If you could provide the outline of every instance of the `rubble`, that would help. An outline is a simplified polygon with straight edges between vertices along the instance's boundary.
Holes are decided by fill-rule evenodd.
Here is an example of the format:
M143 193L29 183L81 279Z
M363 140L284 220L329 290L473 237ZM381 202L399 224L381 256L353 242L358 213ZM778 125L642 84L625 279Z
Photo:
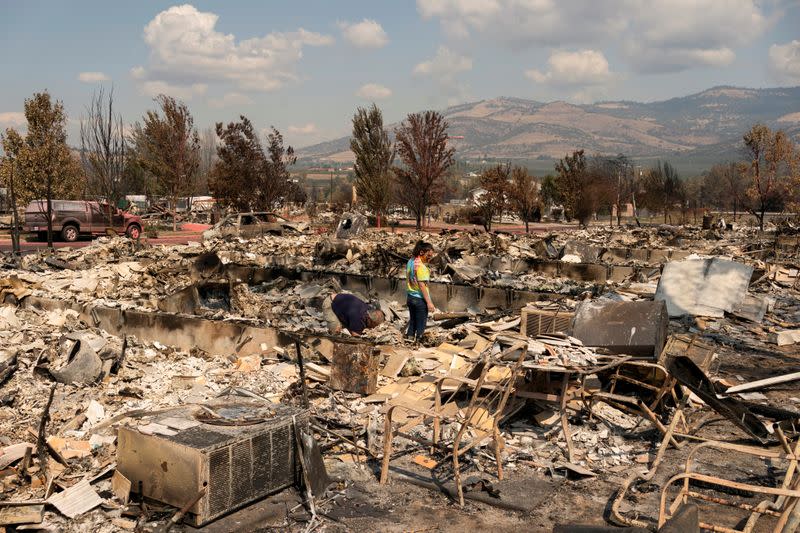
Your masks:
M412 469L430 479L446 479L452 496L466 495L466 505L504 505L517 510L505 481L569 479L560 491L593 496L601 509L625 486L617 514L655 526L659 518L657 495L641 490L633 504L625 495L649 482L661 487L683 463L691 440L733 440L745 437L766 445L795 445L791 423L800 417L790 399L797 362L796 333L800 317L795 263L764 237L747 228L710 236L698 228L663 227L614 231L601 227L537 237L447 232L426 236L439 253L433 264L434 300L445 313L431 316L426 337L418 346L402 338L407 315L403 297L404 262L418 236L365 231L335 239L307 234L210 240L185 246L139 247L124 239L101 238L86 248L57 250L53 256L28 255L0 281L4 305L0 315L0 524L39 524L52 530L154 528L186 513L186 521L197 520L196 504L208 496L182 486L181 500L154 493L120 460L125 432L157 442L172 440L191 429L176 412L245 396L260 406L308 406L310 431L294 439L303 442L302 460L313 459L316 442L330 472L348 472L338 488L342 507L360 490L399 491L397 470ZM328 336L320 305L324 298L347 289L385 310L388 320L359 339ZM338 527L322 517L334 505L321 483L299 496L315 506L298 519L286 515L286 529L304 529L310 520ZM374 470L384 458L387 412L394 432L388 489L376 489ZM224 339L191 339L186 332L202 332L198 319L235 333ZM449 453L456 442L464 478L456 483ZM161 503L147 514L141 502L142 490ZM621 476L644 469L651 477L626 484ZM131 334L134 327L160 334L160 338ZM41 415L54 382L49 418ZM630 371L639 356L653 366ZM471 402L491 395L491 409ZM617 397L617 403L596 401L603 393ZM3 502L24 503L11 513ZM35 429L46 418L43 440ZM711 412L724 418L706 425ZM745 401L738 393L761 392ZM610 391L610 374L619 383Z

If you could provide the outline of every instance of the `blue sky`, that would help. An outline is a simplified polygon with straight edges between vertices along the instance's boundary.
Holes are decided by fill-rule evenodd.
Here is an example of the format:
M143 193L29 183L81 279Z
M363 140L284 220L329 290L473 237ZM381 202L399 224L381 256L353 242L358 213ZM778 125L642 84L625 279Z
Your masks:
M177 3L146 1L133 2L0 0L0 46L3 51L3 79L0 85L0 127L24 127L23 100L44 88L64 103L70 119L69 142L77 146L79 121L94 91L113 86L117 108L127 124L140 119L160 91L185 100L201 129L246 115L262 130L274 124L292 145L302 146L348 134L354 109L374 101L383 109L386 122L400 121L407 113L500 96L511 96L543 101L562 100L580 103L608 100L654 101L690 94L720 84L755 87L800 85L800 2L793 0L481 0L351 1L297 0L293 2L242 1Z

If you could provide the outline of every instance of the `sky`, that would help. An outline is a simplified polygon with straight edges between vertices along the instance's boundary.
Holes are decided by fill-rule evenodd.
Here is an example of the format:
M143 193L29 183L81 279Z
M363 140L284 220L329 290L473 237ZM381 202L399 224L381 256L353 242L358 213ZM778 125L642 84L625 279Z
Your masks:
M68 143L79 146L79 125L95 92L113 89L115 108L127 124L139 121L145 112L156 107L153 98L162 92L185 101L199 130L246 115L261 132L276 126L290 146L301 147L349 134L355 109L375 103L382 109L386 124L400 121L409 113L503 96L545 101L588 103L604 100L656 101L692 94L720 84L752 88L800 85L800 0L392 0L198 1L188 4L151 1L115 2L92 0L0 0L0 48L2 52L0 95L0 128L25 129L24 100L43 90L64 103L68 116Z

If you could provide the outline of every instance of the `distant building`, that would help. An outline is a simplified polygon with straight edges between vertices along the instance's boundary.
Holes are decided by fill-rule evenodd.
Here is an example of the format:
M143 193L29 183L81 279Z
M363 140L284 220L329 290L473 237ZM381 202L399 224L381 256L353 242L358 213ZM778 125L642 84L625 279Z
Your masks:
M622 205L621 216L626 217L634 217L634 209L632 203L626 203ZM612 217L617 217L617 212L616 205L612 205Z

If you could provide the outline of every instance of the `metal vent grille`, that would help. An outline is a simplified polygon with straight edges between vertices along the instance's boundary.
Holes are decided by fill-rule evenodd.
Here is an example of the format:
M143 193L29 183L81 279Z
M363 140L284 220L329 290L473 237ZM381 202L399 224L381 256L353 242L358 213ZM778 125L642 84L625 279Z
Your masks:
M274 484L278 480L294 479L294 431L291 425L276 428L271 434L272 446L271 478L270 485Z
M246 501L252 494L252 473L251 469L252 455L251 451L250 440L245 440L231 446L231 506L236 506Z
M229 447L224 447L211 452L209 460L209 514L212 516L222 513L229 507L228 503L230 499L230 466Z
M540 334L557 332L570 333L573 319L574 313L564 311L548 310L543 310L531 308L524 308L521 312L520 330L522 334L531 337L535 337Z

